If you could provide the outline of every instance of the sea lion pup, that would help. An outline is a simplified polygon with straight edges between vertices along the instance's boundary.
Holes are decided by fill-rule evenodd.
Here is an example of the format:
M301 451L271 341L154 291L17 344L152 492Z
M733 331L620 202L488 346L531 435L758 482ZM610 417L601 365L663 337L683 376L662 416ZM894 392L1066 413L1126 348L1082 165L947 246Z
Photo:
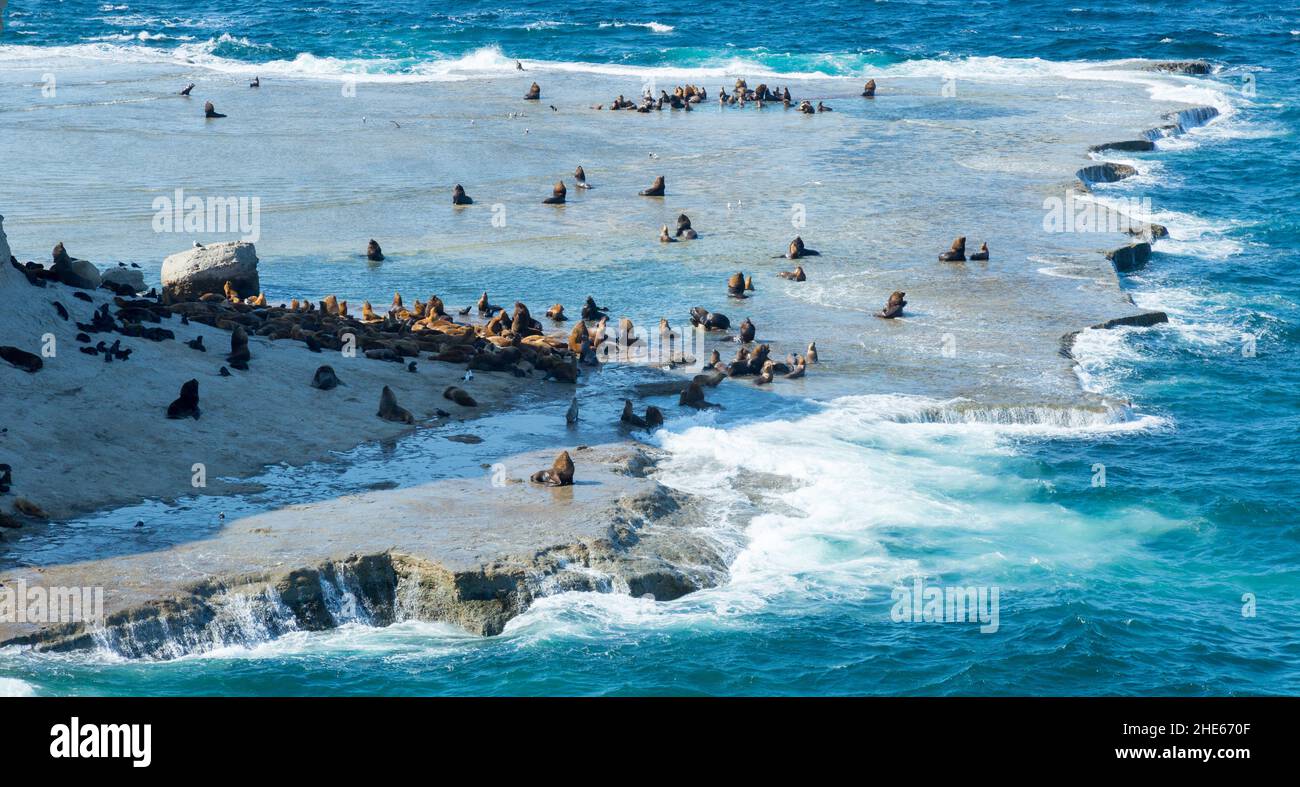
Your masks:
M338 378L332 367L328 365L321 365L315 372L311 382L311 386L320 390L331 390L339 385L343 384Z
M250 88L260 88L260 77L255 76L253 80L250 84Z
M808 256L820 256L820 252L806 247L803 240L800 236L797 236L789 243L785 257L792 260Z
M454 402L465 407L476 407L477 403L475 399L462 389L455 386L450 386L445 389L443 394L444 398Z
M385 385L382 390L377 416L385 420L413 425L415 419L412 413L398 405L395 395L389 387Z
M970 254L969 259L972 261L989 261L989 252L987 242L984 242L978 251Z
M469 205L473 204L473 200L466 193L461 184L456 184L453 189L452 202L453 205Z
M739 340L743 343L752 342L756 335L756 327L747 316L739 326Z
M205 114L205 118L211 119L228 117L224 114L216 112L212 101L207 101L204 108Z
M578 188L587 189L591 188L591 184L588 183L586 179L585 172L582 166L578 166L575 171L573 176L575 180L575 186Z
M380 246L375 239L370 239L367 246L366 253L367 260L377 262L383 261L385 259Z
M728 294L733 297L740 298L745 298L745 278L743 272L736 272L729 277L727 284Z
M531 85L524 97L525 100L540 100L540 87L538 83L534 81Z
M566 198L567 190L563 181L559 181L554 185L552 196L543 200L543 204L564 204Z
M561 322L566 321L569 319L564 313L564 309L563 305L557 303L547 310L546 315L548 318L556 322Z
M861 96L873 99L876 91L876 83L874 79L870 79L865 84Z
M806 354L806 362L810 364L814 364L818 362L818 353L815 342L811 342L808 346Z
M582 309L581 314L583 320L597 320L601 318L603 312L607 312L608 308L598 306L595 302L593 297L588 295Z
M248 345L249 341L248 336L243 326L237 324L231 334L231 352L226 358L231 367L241 370L248 370L248 361L252 358Z
M662 225L659 240L662 243L669 243L676 242L676 238L672 237L669 233L667 224Z
M900 291L896 291L891 294L886 305L878 314L879 318L892 319L902 315L904 306L908 303L904 298L905 293Z
M194 82L189 84L179 92L180 95L188 97L190 93L195 86Z
M539 471L530 476L530 481L551 486L568 486L573 484L574 472L574 464L568 452L563 450L556 458L551 468Z
M178 398L169 404L166 416L170 419L177 419L191 417L197 420L200 416L198 386L198 379L190 379L181 386Z
M651 186L640 191L638 195L647 196L654 196L661 197L665 195L665 178L661 175L656 177Z
M962 261L966 261L965 250L965 236L959 236L953 241L951 249L939 255L938 259L945 262Z
M692 325L704 327L707 330L727 330L730 326L730 321L726 314L710 312L703 307L696 306L690 310L690 318Z
M676 237L690 239L694 239L698 237L696 232L692 227L690 219L686 214L682 213L677 217L676 228Z
M779 277L799 282L806 281L806 276L802 266L796 266L795 271L781 271L777 273Z

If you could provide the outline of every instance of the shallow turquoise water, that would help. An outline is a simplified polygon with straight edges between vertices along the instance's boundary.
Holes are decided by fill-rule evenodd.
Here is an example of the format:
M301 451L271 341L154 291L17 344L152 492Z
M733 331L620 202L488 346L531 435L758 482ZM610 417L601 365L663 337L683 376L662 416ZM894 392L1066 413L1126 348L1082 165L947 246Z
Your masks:
M678 3L512 4L504 12L471 2L437 14L420 3L342 3L322 12L292 1L232 12L217 3L66 3L9 7L0 65L96 47L116 68L149 68L178 54L214 70L252 67L272 79L350 73L417 78L510 59L703 72L711 91L729 69L765 69L789 78L850 77L970 57L1014 75L1028 60L1101 61L1127 57L1207 58L1220 67L1212 82L1236 110L1232 118L1136 159L1155 162L1148 176L1106 192L1147 196L1172 235L1145 270L1122 281L1139 307L1169 311L1170 325L1087 337L1080 353L1089 389L1136 404L1144 419L1132 424L929 424L893 415L917 409L890 397L890 385L845 368L813 400L756 404L764 423L733 416L674 427L661 441L672 453L668 479L712 495L737 524L731 583L667 604L616 596L574 595L545 599L496 639L476 639L443 627L409 623L382 630L354 626L162 663L126 663L107 658L0 654L0 689L58 694L1247 694L1300 692L1300 521L1300 406L1296 190L1300 8L1284 4L1090 2L1086 11L1048 3L813 3L795 20L743 3L699 9ZM892 624L890 590L920 572L933 584L1001 587L1000 631L989 636L968 625ZM479 271L494 289L567 286L531 268L525 284L483 259ZM646 310L697 292L684 269L671 297L645 292ZM13 220L38 209L0 203L12 239ZM6 203L40 186L4 184ZM1257 615L1242 616L1243 594L1255 594ZM1090 484L1097 463L1106 467L1106 487ZM0 125L21 108L6 95ZM1255 94L1241 92L1244 74L1254 77ZM0 161L19 155L0 139Z

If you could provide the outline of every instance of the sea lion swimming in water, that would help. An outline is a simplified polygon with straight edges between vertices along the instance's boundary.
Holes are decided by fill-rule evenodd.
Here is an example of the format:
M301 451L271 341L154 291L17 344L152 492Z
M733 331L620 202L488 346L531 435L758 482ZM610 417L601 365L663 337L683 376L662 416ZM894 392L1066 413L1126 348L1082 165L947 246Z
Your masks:
M584 170L582 166L578 166L574 173L575 185L577 188L590 189L592 185L587 182Z
M812 364L818 363L818 353L815 342L811 342L808 346L806 354L806 362Z
M231 352L226 358L231 367L241 370L248 370L248 362L251 358L248 335L242 325L236 325L231 334Z
M794 365L792 369L784 375L788 379L798 379L804 377L806 370L806 364L804 360L796 356Z
M311 387L327 391L333 389L339 385L343 384L338 378L332 367L328 365L322 365L315 371L311 383Z
M905 293L900 291L896 291L891 294L886 305L878 314L879 318L892 319L902 315L904 306L908 303L904 298Z
M755 291L756 287L754 285L752 275L746 275L745 280L744 288L746 292Z
M801 237L797 235L789 244L785 257L792 260L808 256L819 256L820 252L806 247Z
M690 310L690 320L693 325L703 327L708 330L725 330L730 327L730 323L729 319L725 314L710 312L703 307L696 306Z
M971 254L968 258L972 261L989 261L989 252L987 242L984 242L978 251Z
M656 196L661 197L665 195L665 178L661 175L656 177L651 186L640 191L638 195L647 196Z
M669 233L667 224L661 226L661 232L658 240L662 243L669 243L676 242L676 238L672 237Z
M608 308L597 306L593 297L588 295L582 309L581 314L583 320L597 320L601 318L603 312L607 312Z
M676 232L676 236L688 239L694 239L698 237L696 232L692 227L690 219L686 214L682 213L677 217Z
M756 327L748 317L744 319L739 327L739 340L743 343L752 342L756 335Z
M564 313L564 309L563 305L558 303L547 309L546 316L553 321L560 322L567 321L568 317Z
M213 102L207 101L205 104L205 118L211 119L216 118L223 118L227 115L216 112Z
M574 473L575 469L571 457L567 451L562 451L556 458L551 468L539 471L530 476L530 481L551 486L568 486L573 484Z
M570 426L575 426L579 419L579 409L578 400L576 395L572 398L565 415L566 424Z
M634 412L633 404L630 399L625 399L620 421L636 428L647 428L649 424L646 419L639 416Z
M947 262L966 261L965 250L965 236L959 236L953 241L951 249L939 255L938 260Z
M692 380L681 393L679 397L679 406L686 406L698 409L703 409L715 406L705 400L704 393L700 383L696 380Z
M176 419L191 417L197 420L200 416L199 404L198 383L197 379L191 379L181 386L179 397L170 404L167 409L167 418Z
M740 298L745 298L745 278L743 272L736 272L729 277L727 284L728 294L733 297Z
M455 386L450 386L445 389L443 394L444 398L454 402L459 405L466 407L477 407L477 403L475 399L462 389Z
M781 271L777 274L782 278L800 282L806 281L806 276L802 266L796 266L795 271Z
M553 195L543 200L543 204L564 204L566 199L567 190L563 181L558 181L553 188Z
M188 97L190 93L195 86L194 82L189 84L179 92L180 95Z
M260 77L255 76L253 80L248 87L252 88L260 88Z
M861 96L873 99L876 91L876 83L874 79L870 79L865 84Z
M540 100L540 87L538 83L534 81L531 85L524 97L525 100Z
M385 259L380 246L375 239L370 239L367 246L366 255L367 259L374 262L380 262Z
M398 405L395 395L389 387L385 385L382 390L377 416L385 420L413 425L415 419L412 413Z
M466 193L461 184L456 184L453 189L452 202L453 205L469 205L473 204L473 200Z

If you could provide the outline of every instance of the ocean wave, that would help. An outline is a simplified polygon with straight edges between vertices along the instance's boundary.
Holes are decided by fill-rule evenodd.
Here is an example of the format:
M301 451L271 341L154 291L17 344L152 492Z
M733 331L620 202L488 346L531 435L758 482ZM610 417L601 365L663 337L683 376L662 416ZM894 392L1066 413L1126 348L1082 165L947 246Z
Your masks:
M20 679L0 677L0 697L29 697L36 696L36 691L33 685Z
M597 27L604 28L615 28L636 27L648 29L653 32L660 33L672 32L675 28L671 25L662 24L654 21L648 22L627 22L616 21L612 22L600 22Z

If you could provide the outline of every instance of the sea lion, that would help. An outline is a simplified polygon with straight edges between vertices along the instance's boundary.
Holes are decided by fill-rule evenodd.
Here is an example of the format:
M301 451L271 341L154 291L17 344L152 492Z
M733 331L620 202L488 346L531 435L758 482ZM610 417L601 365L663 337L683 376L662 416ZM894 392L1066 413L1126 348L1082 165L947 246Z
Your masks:
M648 425L646 420L634 412L632 400L625 399L620 421L636 428L646 428Z
M972 261L989 261L989 252L987 242L984 242L978 251L970 254L969 259Z
M665 195L665 178L661 175L656 177L651 186L640 191L639 194L643 196L656 196L661 197Z
M861 96L873 99L876 91L876 83L874 79L870 79L865 84Z
M607 312L609 308L597 306L592 296L587 296L581 314L583 320L597 320L601 318L603 312Z
M202 335L198 335L193 339L185 342L186 345L195 350L202 352L206 352Z
M965 236L959 236L953 241L951 249L939 255L938 260L947 262L966 261L965 250Z
M553 321L558 322L568 321L568 317L564 313L564 309L563 305L558 303L547 309L546 316Z
M816 111L810 100L802 100L798 107L798 111L805 114L815 114Z
M260 77L255 76L253 80L250 84L250 88L260 88Z
M198 379L190 379L181 386L178 398L169 404L167 411L167 418L176 419L191 417L197 420L200 416L198 386Z
M896 291L891 294L886 305L878 314L878 316L889 320L902 315L904 306L908 303L904 298L905 293L900 291Z
M573 176L575 180L575 185L577 188L590 189L592 185L587 182L584 170L582 166L578 166L575 171Z
M567 191L566 187L563 181L559 181L554 185L552 196L543 200L543 204L565 204Z
M796 361L792 369L783 376L788 379L798 379L803 377L806 372L806 364L803 359L796 357Z
M819 256L820 252L806 247L801 237L797 235L789 244L785 257L792 260L808 256Z
M698 237L696 232L692 227L690 219L686 214L682 213L677 217L676 232L676 236L688 239L694 239Z
M210 119L227 117L226 115L215 111L213 102L207 101L204 108L206 118Z
M333 316L338 316L339 312L339 303L337 297L332 294L322 300L320 307L321 312Z
M531 85L524 97L525 100L540 100L540 87L538 83L534 81Z
M802 266L796 266L795 271L781 271L777 274L782 278L800 282L806 281L806 276Z
M745 280L744 288L747 292L756 290L753 280L752 275L746 275Z
M667 243L676 242L676 238L672 237L669 233L668 229L668 225L662 225L659 240L662 243Z
M321 365L315 372L312 379L311 386L320 390L331 390L342 384L332 367L328 365Z
M443 394L444 398L454 402L465 407L476 407L477 403L475 399L462 389L455 386L450 386L445 389Z
M764 363L756 377L754 383L756 385L761 385L770 384L773 380L775 363L769 360Z
M385 259L384 255L380 246L375 239L370 239L367 245L366 256L369 261L380 262Z
M45 520L50 518L48 514L37 504L24 498L17 498L14 502L14 507L16 512L30 518Z
M362 314L362 321L367 323L372 322L378 322L383 320L375 314L371 305L368 301L363 301Z
M188 97L190 93L195 86L194 82L189 84L179 92L180 95Z
M810 364L814 364L818 362L818 353L815 342L811 342L808 346L806 354L806 362Z
M679 397L679 406L686 406L698 409L702 409L713 406L705 400L703 389L698 381L692 380L681 393Z
M383 386L377 416L385 420L413 425L415 419L412 413L398 405L395 395L388 386Z
M730 276L727 282L727 286L728 294L733 297L741 298L745 298L745 278L743 272L736 272Z
M473 200L466 193L461 184L456 184L453 189L452 202L453 205L469 205L473 204Z
M572 426L576 424L579 419L579 409L578 400L575 394L565 414L566 425Z
M832 110L834 109L825 105L820 101L818 101L816 109L818 113L834 111Z
M226 358L231 367L241 370L248 370L248 362L251 358L248 336L243 326L237 324L231 334L231 352Z
M66 321L70 319L68 311L60 302L54 301L52 303L56 311L61 318Z
M222 365L219 370L219 375L223 377L230 377L231 374L228 368Z
M692 307L690 314L690 318L692 325L703 327L707 330L725 330L730 327L730 323L729 319L725 314L710 312L702 307Z
M12 483L12 470L11 465L4 463L0 463L0 494L7 494L10 490Z
M574 472L574 464L568 452L563 450L556 458L551 468L539 471L530 476L530 481L551 486L568 486L573 484Z
M590 343L589 331L585 321L578 321L570 332L568 339L568 347L570 351L577 353L582 353L584 343Z
M0 358L20 369L29 373L34 373L43 367L43 361L39 356L12 346L0 346Z
M635 328L633 323L628 317L620 318L616 340L622 346L626 347L636 342L638 338L635 334Z
M744 343L752 342L756 335L756 327L748 317L742 321L739 327L739 340Z

